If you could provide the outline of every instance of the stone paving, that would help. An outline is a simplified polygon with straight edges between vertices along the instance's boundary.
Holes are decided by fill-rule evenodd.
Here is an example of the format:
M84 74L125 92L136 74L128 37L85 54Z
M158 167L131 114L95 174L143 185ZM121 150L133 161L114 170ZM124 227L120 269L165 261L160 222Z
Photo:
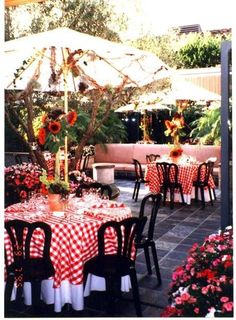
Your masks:
M142 250L137 251L136 269L137 271L143 314L144 317L159 317L163 309L168 303L168 298L167 293L173 270L184 262L190 248L194 242L202 243L205 237L212 233L217 232L220 227L220 192L216 189L217 199L212 207L208 202L205 209L201 209L201 204L193 201L191 205L184 206L177 203L172 211L168 205L160 208L157 217L155 232L154 234L162 279L162 285L158 287L155 272L151 275L147 274L146 264L144 254ZM136 317L136 315L131 292L122 295L122 299L117 300L114 304L113 313L109 315L105 313L106 301L105 292L93 292L90 296L85 299L85 310L78 312L72 310L67 306L64 307L62 312L57 314L53 312L53 306L45 306L38 312L38 317ZM132 200L132 195L134 183L132 180L124 180L118 179L115 181L121 192L118 201L122 201L127 205L131 207L133 215L138 217L141 200L148 191L144 186L141 186L138 201ZM5 317L24 317L37 316L37 314L33 314L30 308L19 312L13 308Z

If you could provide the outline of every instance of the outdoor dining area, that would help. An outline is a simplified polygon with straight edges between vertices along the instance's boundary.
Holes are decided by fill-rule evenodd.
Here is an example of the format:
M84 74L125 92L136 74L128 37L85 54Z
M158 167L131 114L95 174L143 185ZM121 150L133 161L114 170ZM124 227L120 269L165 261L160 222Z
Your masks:
M221 146L182 143L181 131L185 126L184 113L190 99L177 99L173 91L169 98L176 104L171 115L164 121L165 127L164 135L171 141L161 145L152 140L145 117L147 108L140 111L142 115L140 130L142 137L137 143L114 142L107 137L116 127L115 121L110 123L106 133L107 142L97 143L96 136L104 126L110 112L130 112L119 110L117 102L127 88L138 88L166 78L171 79L172 70L155 55L144 51L87 35L65 28L52 30L5 42L6 69L5 73L6 109L11 110L23 104L21 124L23 141L28 152L5 154L4 265L4 317L200 317L221 316L233 317L233 286L232 225L222 230L221 187ZM152 109L173 110L161 96ZM134 109L138 112L141 107L136 100ZM73 100L74 94L78 94L77 100ZM151 105L142 99L142 104Z

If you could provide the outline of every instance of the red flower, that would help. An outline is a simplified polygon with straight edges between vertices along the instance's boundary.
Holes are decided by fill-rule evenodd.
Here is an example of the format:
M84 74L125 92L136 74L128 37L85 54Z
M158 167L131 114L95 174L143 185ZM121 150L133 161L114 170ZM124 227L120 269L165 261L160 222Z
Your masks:
M175 159L181 156L183 152L183 149L179 148L175 148L171 150L169 155L171 158L175 158Z
M74 125L77 119L77 115L75 111L70 111L67 115L67 119L68 123L72 126Z
M61 128L61 123L57 121L54 121L50 122L48 126L48 130L53 134L56 134L60 132Z
M44 145L45 144L46 136L46 132L45 128L40 128L39 131L38 136L38 140L41 145Z

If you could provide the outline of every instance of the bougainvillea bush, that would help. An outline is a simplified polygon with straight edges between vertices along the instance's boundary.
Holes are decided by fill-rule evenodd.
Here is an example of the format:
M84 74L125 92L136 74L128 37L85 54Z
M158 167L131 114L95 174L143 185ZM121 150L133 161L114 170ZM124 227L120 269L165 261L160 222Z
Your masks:
M41 184L39 178L42 174L42 170L40 166L36 164L28 163L21 163L23 164L18 164L7 167L5 167L5 185L6 197L15 198L12 202L16 202L27 198L30 192L36 192L40 190ZM11 202L9 199L9 203Z
M213 234L206 238L202 245L194 244L190 250L187 260L183 266L178 266L172 276L172 281L170 285L169 297L170 305L165 308L161 316L166 317L233 317L233 232L232 227L227 227L224 231L220 231L219 234Z

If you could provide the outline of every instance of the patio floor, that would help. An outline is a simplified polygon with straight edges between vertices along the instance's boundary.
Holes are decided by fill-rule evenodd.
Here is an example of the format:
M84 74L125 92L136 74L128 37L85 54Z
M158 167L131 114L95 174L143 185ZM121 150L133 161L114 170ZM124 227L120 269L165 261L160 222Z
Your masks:
M163 309L168 303L167 292L173 270L178 266L182 264L185 259L192 244L196 242L202 243L205 237L218 231L220 227L220 192L216 189L217 199L212 207L208 202L204 210L201 209L201 203L196 203L192 202L191 206L183 206L177 203L172 211L168 205L159 209L156 223L155 236L157 251L162 279L162 285L158 287L155 272L152 276L147 274L145 258L142 250L137 252L136 268L138 275L141 302L142 302L143 317L159 317ZM33 313L30 307L20 309L15 308L14 303L5 317L109 317L136 317L136 315L131 292L122 295L122 300L115 301L112 315L105 314L105 307L106 301L104 292L93 292L90 296L85 299L85 310L81 311L74 311L66 305L63 309L61 313L53 313L53 305L47 306L43 305L37 313ZM123 202L131 208L134 216L138 216L141 200L148 191L142 185L139 194L139 198L137 202L132 201L132 195L134 183L132 180L126 180L116 179L116 184L120 189L121 193L118 200Z

